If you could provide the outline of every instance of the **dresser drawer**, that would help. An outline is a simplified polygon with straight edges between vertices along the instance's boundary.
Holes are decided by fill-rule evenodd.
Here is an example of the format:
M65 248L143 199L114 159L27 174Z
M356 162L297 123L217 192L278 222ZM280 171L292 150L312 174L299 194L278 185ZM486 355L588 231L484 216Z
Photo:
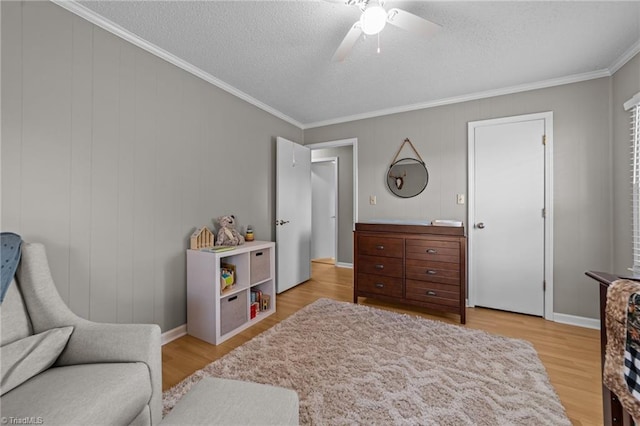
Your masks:
M412 259L431 260L440 262L459 263L460 259L460 247L458 241L427 240L407 239L406 246L406 259Z
M456 285L460 285L460 271L457 264L449 263L424 261L412 259L406 259L406 279L428 281Z
M404 240L401 238L391 238L382 236L364 235L360 235L358 238L358 254L364 255L401 258L403 257L404 247Z
M362 292L401 298L403 297L402 278L390 277L362 273L358 273L357 290L358 292Z
M460 287L458 286L424 281L406 280L406 298L423 302L427 302L452 307L460 307Z
M402 278L403 272L403 263L401 258L396 258L377 256L370 256L360 255L358 258L358 272L372 274L394 277Z

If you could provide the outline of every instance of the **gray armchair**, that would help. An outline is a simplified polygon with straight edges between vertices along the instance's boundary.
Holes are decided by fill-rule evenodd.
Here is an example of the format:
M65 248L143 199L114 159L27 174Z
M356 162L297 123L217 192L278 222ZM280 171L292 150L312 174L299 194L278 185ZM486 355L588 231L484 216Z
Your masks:
M84 320L70 311L58 293L51 276L43 244L22 244L22 257L16 275L0 308L2 320L2 348L34 335L55 329L70 330L69 326L74 327L66 344L54 364L0 396L1 415L8 423L17 422L10 419L28 419L32 423L71 425L79 424L140 425L158 424L161 419L161 353L160 330L157 325L102 324Z

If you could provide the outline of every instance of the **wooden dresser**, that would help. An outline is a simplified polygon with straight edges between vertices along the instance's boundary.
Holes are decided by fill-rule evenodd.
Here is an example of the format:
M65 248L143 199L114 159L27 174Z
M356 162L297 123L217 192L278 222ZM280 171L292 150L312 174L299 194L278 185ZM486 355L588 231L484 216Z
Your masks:
M432 310L459 314L461 323L465 324L466 302L466 239L463 227L449 227L418 225L356 223L354 238L354 302L358 303L358 297L366 297L424 307Z

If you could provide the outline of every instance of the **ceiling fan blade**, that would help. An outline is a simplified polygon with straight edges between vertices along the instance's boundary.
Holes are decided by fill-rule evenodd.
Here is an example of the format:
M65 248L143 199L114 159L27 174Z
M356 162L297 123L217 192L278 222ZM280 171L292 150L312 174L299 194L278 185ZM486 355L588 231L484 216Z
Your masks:
M438 31L441 27L441 26L418 16L397 8L393 8L389 10L387 17L387 22L400 28L425 37L430 37Z
M342 62L350 52L358 39L362 35L362 31L359 20L351 28L332 57L332 61Z

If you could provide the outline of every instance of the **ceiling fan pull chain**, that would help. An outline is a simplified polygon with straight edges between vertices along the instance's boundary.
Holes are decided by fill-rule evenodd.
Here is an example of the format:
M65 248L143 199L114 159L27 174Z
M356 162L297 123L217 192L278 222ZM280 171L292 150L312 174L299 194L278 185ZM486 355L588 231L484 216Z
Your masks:
M380 32L379 34L378 32L377 37L378 35L377 40L378 38L377 42L378 44L377 48L377 52L379 55L380 51Z

